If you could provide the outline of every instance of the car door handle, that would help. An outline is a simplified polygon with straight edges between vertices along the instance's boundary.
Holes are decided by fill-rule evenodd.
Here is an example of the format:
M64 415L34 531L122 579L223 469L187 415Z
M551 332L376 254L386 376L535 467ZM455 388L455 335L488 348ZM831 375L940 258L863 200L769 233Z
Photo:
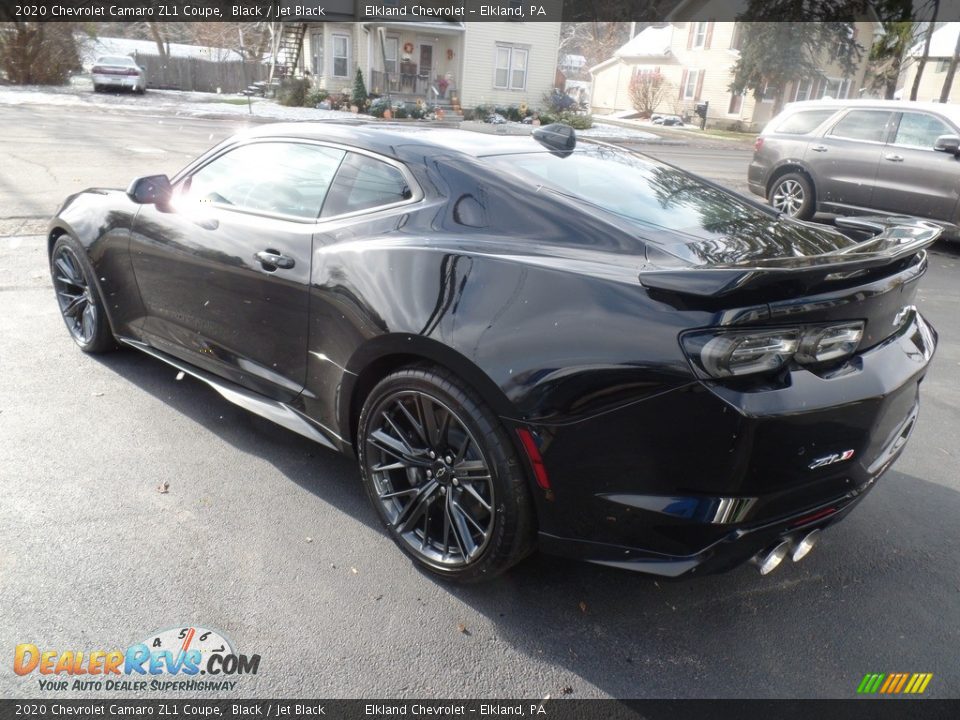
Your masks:
M811 147L811 150L815 152L826 152L828 149L828 147L824 145L816 145Z
M281 254L275 250L269 249L256 253L255 256L260 263L267 269L292 269L295 265L295 259Z
M207 230L216 230L219 226L219 221L215 218L202 218L200 219L195 219L194 222L197 226Z
M904 160L903 156L896 154L888 154L883 157L887 160L893 162L901 162Z

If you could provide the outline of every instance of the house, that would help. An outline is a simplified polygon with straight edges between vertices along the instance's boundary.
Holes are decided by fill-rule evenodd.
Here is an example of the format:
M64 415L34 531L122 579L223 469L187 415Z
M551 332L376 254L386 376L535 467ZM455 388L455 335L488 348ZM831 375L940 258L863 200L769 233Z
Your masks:
M592 110L600 115L634 110L630 96L630 84L634 77L650 74L661 76L667 85L656 112L693 116L697 103L708 103L707 125L756 131L772 117L778 88L766 87L757 96L752 92L741 94L733 93L730 88L742 38L750 31L750 22L666 22L647 27L616 51L613 57L589 69L593 79ZM790 83L782 89L785 102L826 97L839 98L860 97L867 62L860 61L854 73L846 76L837 56L833 53L823 59L821 72L817 76ZM856 22L851 31L868 46L872 41L876 22Z
M302 51L293 70L297 74L309 74L319 86L330 92L340 92L352 89L357 67L362 71L368 92L390 95L398 100L423 100L429 103L458 104L467 109L480 105L540 105L542 97L554 88L560 29L560 23L524 22L395 21L386 19L373 21L302 23Z
M951 58L955 52L960 31L960 22L947 22L933 32L928 58L922 74L917 96L917 101L939 101ZM895 99L909 99L918 67L917 59L922 56L924 44L922 40L911 48L901 68ZM951 85L948 101L960 102L960 70L957 71Z

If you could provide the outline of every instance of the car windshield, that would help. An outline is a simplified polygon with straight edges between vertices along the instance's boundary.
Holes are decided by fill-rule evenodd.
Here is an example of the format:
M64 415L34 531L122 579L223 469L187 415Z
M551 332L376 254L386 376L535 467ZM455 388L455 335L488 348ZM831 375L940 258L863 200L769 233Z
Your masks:
M582 145L577 151L565 157L547 152L491 156L487 159L503 171L512 173L543 187L583 201L636 223L659 228L688 232L738 220L770 220L770 216L758 209L684 171L621 150L598 145Z

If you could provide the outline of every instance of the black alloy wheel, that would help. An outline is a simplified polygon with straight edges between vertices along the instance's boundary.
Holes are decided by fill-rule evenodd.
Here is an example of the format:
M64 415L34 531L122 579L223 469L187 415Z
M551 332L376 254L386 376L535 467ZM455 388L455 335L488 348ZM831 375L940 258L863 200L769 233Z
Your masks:
M494 415L454 376L427 368L407 368L387 377L372 391L361 414L358 450L367 492L394 541L419 564L436 573L464 581L492 577L522 559L532 547L532 517L526 479L514 449Z
M112 349L115 344L97 289L92 280L92 273L83 257L83 250L69 236L63 235L55 243L51 258L51 275L60 311L67 328L77 345L86 352L97 353Z

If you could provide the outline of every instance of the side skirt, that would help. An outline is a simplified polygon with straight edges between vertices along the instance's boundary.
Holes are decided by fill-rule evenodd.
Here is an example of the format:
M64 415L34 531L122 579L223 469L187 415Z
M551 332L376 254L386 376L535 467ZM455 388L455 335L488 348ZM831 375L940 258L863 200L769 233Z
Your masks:
M180 360L145 343L125 337L118 337L117 341L152 356L173 367L209 385L228 401L251 412L308 438L326 447L339 452L344 442L337 434L327 428L323 428L293 408L281 402L265 397Z

